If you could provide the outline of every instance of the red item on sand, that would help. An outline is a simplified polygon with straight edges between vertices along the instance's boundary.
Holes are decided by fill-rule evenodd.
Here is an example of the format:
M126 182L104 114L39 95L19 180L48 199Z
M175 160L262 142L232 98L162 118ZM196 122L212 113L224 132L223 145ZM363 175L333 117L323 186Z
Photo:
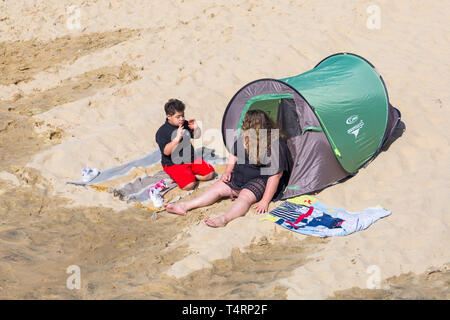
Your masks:
M183 188L187 185L191 183L196 181L196 175L204 176L214 171L213 167L202 159L198 158L194 162L187 164L177 164L169 166L165 165L163 168L166 173L175 181L180 188Z

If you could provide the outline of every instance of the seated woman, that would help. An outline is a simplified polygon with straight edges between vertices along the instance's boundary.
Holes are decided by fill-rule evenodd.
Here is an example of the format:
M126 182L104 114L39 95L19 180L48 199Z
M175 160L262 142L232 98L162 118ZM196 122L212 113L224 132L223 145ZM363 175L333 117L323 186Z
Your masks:
M225 172L219 181L215 182L208 190L192 200L165 205L166 211L172 213L183 215L189 210L210 205L225 197L237 197L227 212L215 218L203 220L207 225L213 227L222 227L234 219L245 215L252 205L258 215L267 211L270 201L280 198L282 192L287 184L290 172L290 156L288 148L279 130L267 114L259 110L249 110L243 121L241 133L234 145L233 152L229 157ZM277 134L278 139L272 141L272 136Z

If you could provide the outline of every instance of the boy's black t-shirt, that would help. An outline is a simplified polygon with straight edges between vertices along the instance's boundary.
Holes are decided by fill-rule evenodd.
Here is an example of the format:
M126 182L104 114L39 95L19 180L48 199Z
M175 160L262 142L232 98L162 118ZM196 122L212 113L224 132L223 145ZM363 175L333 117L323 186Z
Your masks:
M158 145L161 152L161 163L164 168L165 165L170 166L176 164L186 163L190 163L194 161L194 149L189 140L193 137L193 130L189 129L188 125L188 121L184 120L183 128L186 130L181 141L172 153L172 155L166 156L164 153L165 146L169 143L176 137L176 133L178 126L171 125L166 118L166 121L158 130L156 134L156 141ZM183 154L183 149L190 150L190 156L186 154L186 159L184 159ZM174 163L171 156L174 155L174 159L180 160L181 162Z

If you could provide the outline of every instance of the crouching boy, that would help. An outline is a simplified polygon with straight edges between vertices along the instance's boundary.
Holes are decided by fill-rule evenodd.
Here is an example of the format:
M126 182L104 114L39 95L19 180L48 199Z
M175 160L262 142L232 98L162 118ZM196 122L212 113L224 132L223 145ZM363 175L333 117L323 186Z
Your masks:
M161 152L161 162L163 169L177 184L182 190L191 190L195 188L198 180L203 181L210 180L215 176L214 168L209 164L200 158L194 159L194 149L190 141L191 138L196 139L201 136L201 131L198 125L194 119L185 120L184 112L186 107L183 102L177 99L170 99L165 105L166 121L158 130L156 134L156 140Z

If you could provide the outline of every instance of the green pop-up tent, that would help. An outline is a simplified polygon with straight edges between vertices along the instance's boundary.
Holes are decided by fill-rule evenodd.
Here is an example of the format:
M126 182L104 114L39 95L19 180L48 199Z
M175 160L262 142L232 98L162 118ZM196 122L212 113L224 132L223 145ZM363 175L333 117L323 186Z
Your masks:
M293 77L278 79L260 79L247 84L236 93L229 103L223 116L222 131L224 141L229 151L241 127L244 117L248 110L258 109L266 112L279 126L286 136L288 146L292 156L293 168L288 186L282 198L287 198L321 189L358 172L358 170L376 156L399 122L401 116L399 111L390 105L386 87L382 78L373 65L358 55L347 53L340 53L325 58L311 70Z

